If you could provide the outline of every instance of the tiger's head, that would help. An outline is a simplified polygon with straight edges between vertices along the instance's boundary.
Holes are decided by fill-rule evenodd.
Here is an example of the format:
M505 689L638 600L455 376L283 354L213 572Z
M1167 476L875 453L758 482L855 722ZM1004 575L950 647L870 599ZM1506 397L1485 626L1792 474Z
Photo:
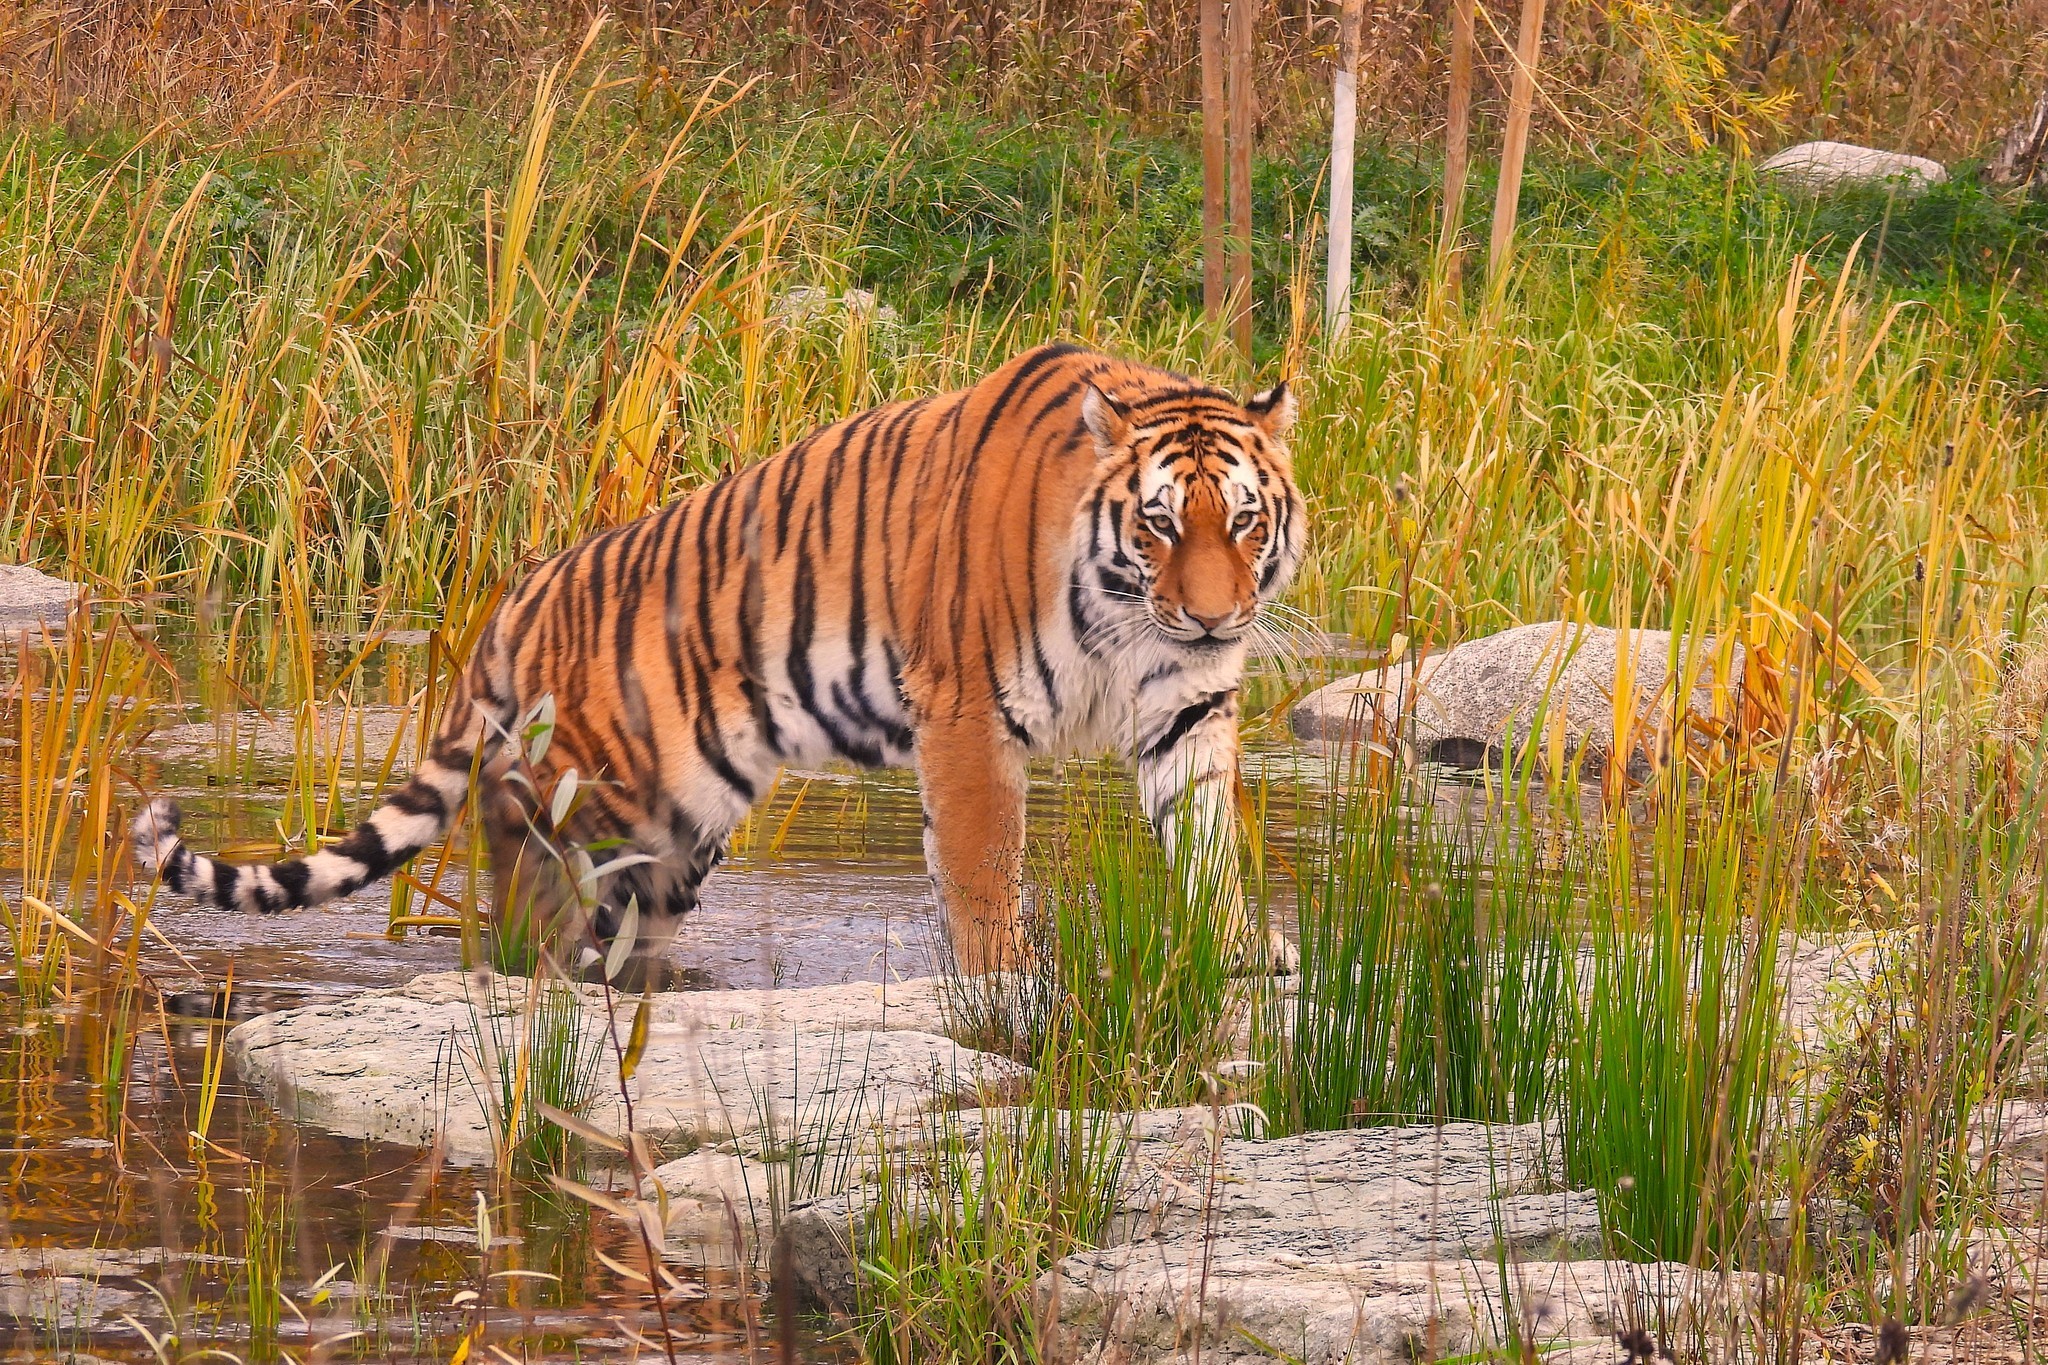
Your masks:
M1216 649L1245 638L1263 606L1285 592L1306 550L1305 508L1293 479L1287 439L1297 404L1284 382L1242 403L1212 390L1191 387L1124 397L1089 384L1082 397L1081 416L1095 444L1101 472L1078 574L1092 576L1101 607L1122 606L1122 613L1184 650Z

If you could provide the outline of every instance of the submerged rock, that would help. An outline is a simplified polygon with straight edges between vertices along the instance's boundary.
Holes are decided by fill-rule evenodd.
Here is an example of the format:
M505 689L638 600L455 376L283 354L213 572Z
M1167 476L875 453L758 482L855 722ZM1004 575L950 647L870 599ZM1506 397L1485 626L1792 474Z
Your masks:
M25 621L61 619L84 591L84 586L53 577L29 565L0 564L0 624L20 624Z
M1947 181L1947 172L1941 164L1927 158L1825 140L1802 143L1783 149L1759 163L1758 170L1777 175L1810 190L1823 191L1846 186L1891 183L1910 193Z
M283 762L295 758L301 745L300 717L288 709L269 713L250 711L224 712L207 719L164 726L153 731L140 746L145 753L172 762L204 762L225 752ZM415 762L416 716L409 708L384 706L347 707L334 705L319 708L311 740L321 754L334 754L348 771L380 772L387 761L400 772Z
M1673 635L1656 629L1623 633L1604 627L1556 621L1521 626L1329 684L1302 698L1292 710L1292 727L1301 738L1341 741L1405 741L1424 759L1470 769L1500 762L1505 751L1534 742L1548 744L1555 726L1565 754L1596 768L1611 760L1616 696L1631 691L1640 734L1647 742L1675 710L1670 677ZM1691 650L1686 706L1693 718L1734 716L1743 675L1743 650L1734 644L1725 677L1716 672L1712 640Z
M804 989L670 993L650 997L646 1048L631 1083L638 1130L658 1142L689 1145L729 1142L741 1150L755 1149L803 1126L840 1129L885 1125L1019 1077L1024 1069L1001 1057L960 1047L942 1034L946 983L932 978L885 985L866 983ZM237 1026L228 1036L229 1054L241 1075L284 1115L345 1136L425 1147L439 1138L455 1162L490 1161L501 1077L526 1038L526 979L445 972L334 1003L270 1014ZM627 1038L637 1002L620 996L615 1024L608 1023L601 989L563 987L577 994L573 1021L532 1027L580 1061L592 1078L588 1121L615 1133L624 1125L612 1036Z

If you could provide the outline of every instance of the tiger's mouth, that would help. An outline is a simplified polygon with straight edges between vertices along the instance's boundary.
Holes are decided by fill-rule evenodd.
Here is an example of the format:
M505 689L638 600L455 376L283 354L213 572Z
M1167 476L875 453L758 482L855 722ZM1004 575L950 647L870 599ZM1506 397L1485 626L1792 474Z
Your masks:
M1227 616L1205 620L1182 607L1166 607L1156 602L1149 604L1148 615L1155 629L1174 644L1184 648L1201 649L1221 648L1238 642L1244 638L1257 614L1257 606L1233 609Z

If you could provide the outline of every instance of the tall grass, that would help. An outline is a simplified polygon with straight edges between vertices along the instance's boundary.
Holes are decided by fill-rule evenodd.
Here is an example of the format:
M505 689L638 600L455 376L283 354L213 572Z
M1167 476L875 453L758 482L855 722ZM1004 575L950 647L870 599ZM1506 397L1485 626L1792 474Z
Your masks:
M1051 1060L1057 1076L1066 1062L1086 1060L1083 1091L1097 1103L1139 1107L1176 1104L1207 1097L1216 1067L1231 1056L1248 1017L1257 979L1242 975L1258 925L1232 926L1218 868L1194 866L1202 851L1183 847L1170 859L1124 800L1099 787L1068 794L1067 844L1043 860L1037 912L1038 960L1017 1001L1004 1002L1027 1027L1022 1052Z
M1545 867L1546 831L1496 811L1497 825L1462 824L1433 813L1432 792L1365 782L1333 792L1325 814L1307 830L1299 888L1300 982L1262 1020L1260 1101L1273 1131L1302 1131L1436 1119L1530 1121L1543 1117L1553 1102L1552 1059L1575 1011L1573 929L1579 857Z
M1779 1037L1785 1008L1779 953L1794 916L1785 850L1770 834L1778 814L1768 787L1744 798L1726 790L1659 820L1646 866L1639 866L1626 829L1616 833L1610 870L1588 910L1588 957L1580 1007L1572 1013L1562 1052L1559 1144L1566 1183L1595 1191L1614 1250L1628 1258L1704 1261L1729 1254L1753 1228L1767 1180L1766 1126L1784 1118Z
M876 1201L866 1214L858 1322L863 1356L882 1365L941 1359L1025 1362L1039 1360L1045 1307L1035 1298L1039 1276L1065 1255L1097 1244L1109 1234L1120 1206L1131 1133L1129 1118L1087 1107L1088 1052L1073 1035L1048 1038L1040 1074L1016 1108L983 1110L971 1130L958 1115L935 1114L907 1145L882 1152L873 1187Z

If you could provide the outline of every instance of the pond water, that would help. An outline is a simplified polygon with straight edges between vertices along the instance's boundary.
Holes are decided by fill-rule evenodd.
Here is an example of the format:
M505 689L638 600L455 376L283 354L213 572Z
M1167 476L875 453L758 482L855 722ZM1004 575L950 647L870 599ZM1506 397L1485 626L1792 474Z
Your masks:
M267 919L161 902L135 964L146 988L126 993L92 983L124 976L79 947L68 998L31 1010L9 980L0 981L8 1060L0 1072L0 1144L9 1177L0 1255L0 1359L177 1359L211 1348L242 1358L448 1360L460 1350L470 1359L659 1359L657 1314L603 1261L640 1262L637 1240L543 1183L430 1164L415 1150L344 1139L281 1119L229 1071L220 1081L203 1142L197 1140L205 1073L226 1024L212 1019L218 985L233 971L233 1017L330 1000L460 965L458 941L429 931L388 937L389 890L376 887L322 910ZM369 645L345 632L319 636L320 695L350 699L326 710L322 744L298 744L280 678L288 669L263 635L171 610L141 618L147 647L160 654L149 737L120 758L126 779L182 800L195 846L228 850L275 843L311 773L347 798L376 792L388 756L399 773L410 763L403 709L432 664L418 631ZM935 940L911 774L787 773L718 873L670 953L677 980L691 988L814 985L928 973ZM665 1324L679 1355L694 1359L850 1359L854 1351L821 1319L780 1324L761 1283L711 1250L674 1268L688 1280ZM1057 836L1078 788L1104 800L1128 799L1119 776L1090 764L1080 773L1039 773L1031 813L1034 849ZM1271 725L1251 745L1276 824L1292 818L1295 753ZM22 777L9 742L0 752L1 833L15 840ZM491 1219L492 1247L479 1253L478 1199ZM12 905L19 879L0 884ZM1268 679L1273 696L1295 684Z

